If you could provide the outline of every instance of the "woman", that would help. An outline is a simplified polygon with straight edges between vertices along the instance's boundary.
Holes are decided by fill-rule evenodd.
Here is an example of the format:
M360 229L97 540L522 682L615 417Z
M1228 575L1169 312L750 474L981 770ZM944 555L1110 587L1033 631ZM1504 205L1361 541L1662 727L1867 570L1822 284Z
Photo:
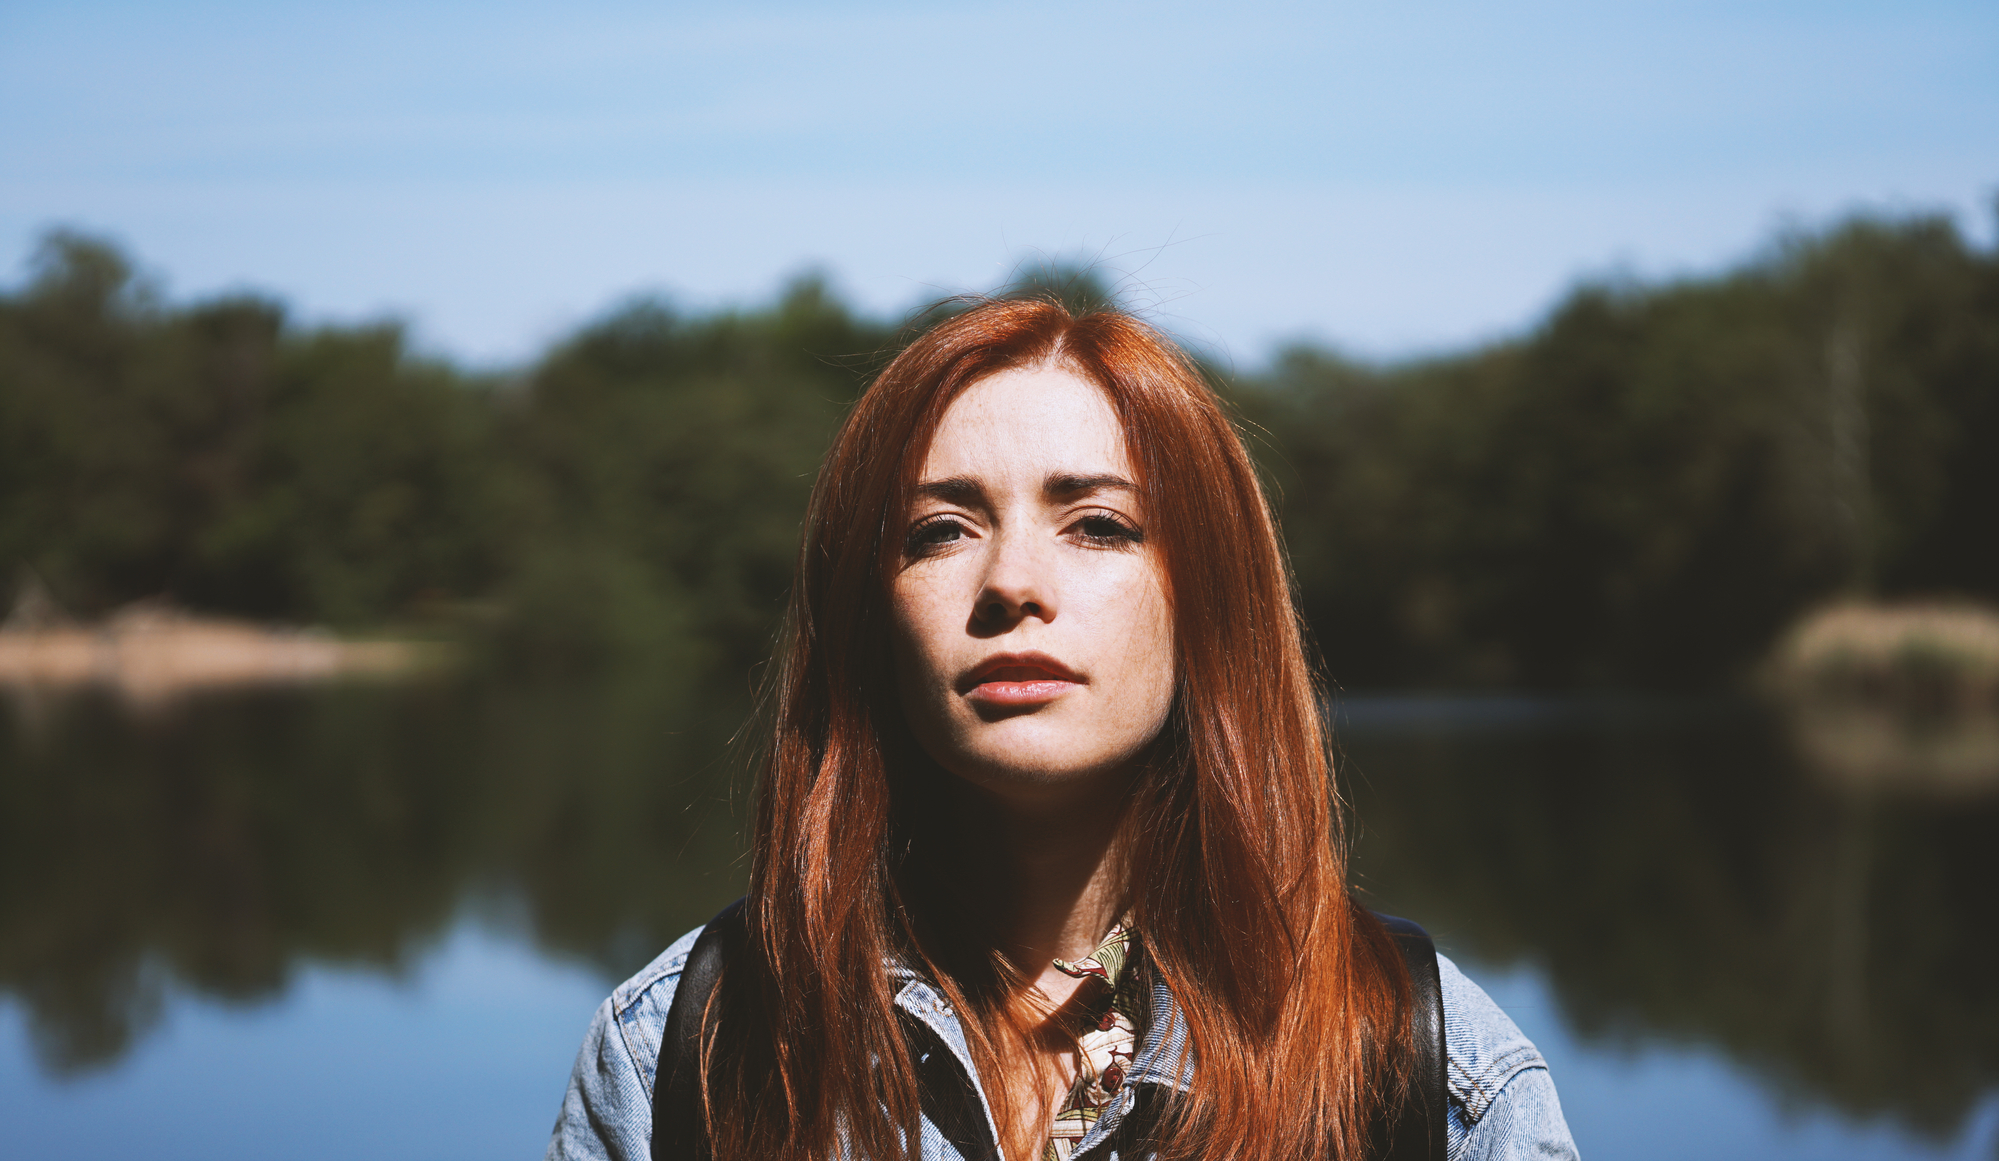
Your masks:
M816 482L772 692L774 719L761 771L743 941L692 1016L694 1131L719 1158L1104 1157L1364 1158L1411 1086L1411 978L1389 933L1347 890L1343 832L1331 798L1328 742L1273 520L1237 433L1191 363L1156 331L1115 310L1075 316L1050 301L991 301L933 327L886 367L849 415ZM1446 960L1440 961L1451 1098L1445 1119L1452 1159L1573 1155L1545 1063L1509 1020ZM548 1156L644 1158L652 1136L653 1068L693 933L616 991L598 1013L579 1056ZM940 1115L938 1090L965 1090L970 1126Z

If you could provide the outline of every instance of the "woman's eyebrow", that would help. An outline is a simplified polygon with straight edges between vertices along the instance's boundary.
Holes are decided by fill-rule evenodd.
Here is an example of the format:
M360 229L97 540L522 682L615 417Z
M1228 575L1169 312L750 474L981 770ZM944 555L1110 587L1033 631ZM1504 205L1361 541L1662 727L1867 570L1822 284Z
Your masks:
M1065 473L1052 473L1044 480L1043 489L1044 496L1051 500L1067 500L1102 491L1117 490L1136 492L1136 486L1129 479L1113 474L1086 475Z
M939 480L919 482L914 489L917 497L932 499L965 507L981 507L985 502L985 490L973 477L957 476Z

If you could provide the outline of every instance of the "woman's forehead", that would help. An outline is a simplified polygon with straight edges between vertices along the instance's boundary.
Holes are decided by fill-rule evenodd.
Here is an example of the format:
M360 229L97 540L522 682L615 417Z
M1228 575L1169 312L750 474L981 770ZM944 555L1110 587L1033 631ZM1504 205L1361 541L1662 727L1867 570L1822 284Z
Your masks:
M964 475L1029 477L1038 480L1055 471L1079 475L1132 475L1122 424L1103 389L1060 365L1005 370L980 379L961 391L946 409L918 472L922 481Z

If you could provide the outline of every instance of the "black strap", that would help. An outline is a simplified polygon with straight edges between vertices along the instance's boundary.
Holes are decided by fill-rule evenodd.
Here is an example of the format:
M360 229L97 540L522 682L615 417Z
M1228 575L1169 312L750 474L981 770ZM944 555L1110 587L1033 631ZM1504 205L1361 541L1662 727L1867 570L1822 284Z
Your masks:
M1376 1133L1375 1154L1379 1161L1445 1161L1447 1102L1446 1053L1440 975L1434 943L1421 926L1402 918L1377 914L1401 950L1412 982L1410 1012L1414 1051L1408 1096Z
M726 962L738 957L746 936L744 900L739 900L720 911L703 930L686 960L667 1016L655 1072L650 1150L653 1161L709 1161L712 1154L701 1101L700 1034L703 1016Z
M651 1145L652 1161L710 1161L711 1152L700 1100L699 1045L701 1021L726 961L738 953L746 935L741 899L718 914L701 933L683 968L665 1024L655 1075ZM1440 978L1434 944L1420 926L1397 917L1379 916L1403 954L1410 973L1415 1052L1409 1098L1379 1123L1374 1136L1376 1161L1445 1161L1447 1100ZM940 1044L919 1056L924 1113L967 1158L998 1158L969 1079ZM1153 1122L1154 1117L1134 1117L1134 1125Z

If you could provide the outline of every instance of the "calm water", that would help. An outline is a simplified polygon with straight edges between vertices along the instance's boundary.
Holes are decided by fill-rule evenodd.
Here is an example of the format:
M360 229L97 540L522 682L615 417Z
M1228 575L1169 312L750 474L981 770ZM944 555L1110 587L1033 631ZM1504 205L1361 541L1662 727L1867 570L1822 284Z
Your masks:
M0 1116L10 1156L530 1158L542 1149L578 1037L608 987L741 890L724 743L743 706L661 679L585 683L476 681L212 698L139 715L94 698L11 702L0 718ZM1999 1158L1999 801L1833 779L1802 762L1785 723L1745 702L1348 698L1340 709L1345 767L1362 821L1356 868L1378 907L1417 918L1514 1016L1549 1057L1578 1141L1587 1157Z

